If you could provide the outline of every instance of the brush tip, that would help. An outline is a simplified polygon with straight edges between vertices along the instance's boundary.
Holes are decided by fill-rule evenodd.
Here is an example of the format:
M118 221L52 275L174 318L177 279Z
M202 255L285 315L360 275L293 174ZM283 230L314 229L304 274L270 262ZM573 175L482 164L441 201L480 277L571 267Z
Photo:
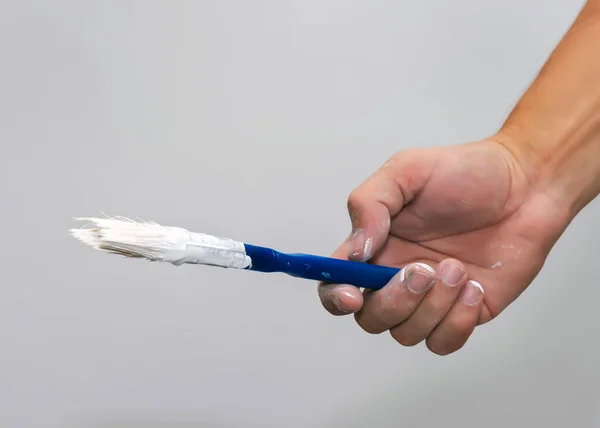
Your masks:
M183 263L206 264L226 267L245 268L251 265L251 259L246 255L245 248L243 243L200 233L194 233L182 228L162 226L154 222L139 219L133 220L123 217L108 217L104 218L84 217L75 217L74 220L85 223L80 229L69 229L70 235L87 245L102 251L134 258L145 258L152 261L161 261L179 265Z
M69 229L69 234L76 239L85 244L97 249L130 257L141 257L156 260L160 259L162 253L166 251L173 240L173 231L167 230L176 228L165 228L155 223L143 221L136 221L122 217L97 218L93 217L75 217L74 220L85 223L82 227Z

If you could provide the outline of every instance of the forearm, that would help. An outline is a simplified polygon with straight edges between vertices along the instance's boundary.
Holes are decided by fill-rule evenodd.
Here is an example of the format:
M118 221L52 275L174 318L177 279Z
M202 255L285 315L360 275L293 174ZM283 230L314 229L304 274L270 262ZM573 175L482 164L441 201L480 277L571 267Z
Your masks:
M570 29L554 51L534 81L509 116L498 134L498 139L514 153L535 187L547 193L561 203L565 204L573 216L600 193L600 0L589 0Z

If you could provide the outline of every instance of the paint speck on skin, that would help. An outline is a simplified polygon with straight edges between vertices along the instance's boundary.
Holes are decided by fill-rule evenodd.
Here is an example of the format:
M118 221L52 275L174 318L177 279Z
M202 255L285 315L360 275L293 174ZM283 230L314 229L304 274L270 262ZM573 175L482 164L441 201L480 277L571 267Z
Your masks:
M331 275L330 274L326 272L322 272L321 274L324 278L329 279L331 278Z
M364 246L363 255L363 261L366 261L370 259L372 254L372 239L370 236L366 241Z
M505 244L501 246L501 249L505 250L506 253L508 257L517 260L521 254L522 250L520 249L515 248L515 246L511 244Z
M504 268L511 263L519 259L522 253L522 249L512 244L503 244L493 250L493 257L497 260L494 264L490 266L490 269L495 269Z

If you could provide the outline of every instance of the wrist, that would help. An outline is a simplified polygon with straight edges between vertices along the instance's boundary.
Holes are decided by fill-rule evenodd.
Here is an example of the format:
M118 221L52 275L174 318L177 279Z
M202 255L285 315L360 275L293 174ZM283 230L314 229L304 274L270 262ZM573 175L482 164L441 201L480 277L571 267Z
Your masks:
M528 135L520 130L514 123L506 124L493 138L510 152L528 182L530 189L535 192L544 194L552 200L558 209L565 210L571 219L584 207L597 196L600 190L600 115L597 115L579 126L578 130L558 139L542 139Z

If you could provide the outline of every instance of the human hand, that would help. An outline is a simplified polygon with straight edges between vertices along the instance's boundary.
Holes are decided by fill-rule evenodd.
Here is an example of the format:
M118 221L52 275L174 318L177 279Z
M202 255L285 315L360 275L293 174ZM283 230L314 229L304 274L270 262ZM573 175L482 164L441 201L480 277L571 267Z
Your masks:
M392 337L402 345L413 346L425 340L428 348L440 356L457 351L465 344L477 325L485 323L496 317L527 288L539 272L550 250L568 223L568 212L547 192L535 186L535 180L525 171L512 151L496 137L484 141L445 147L410 150L397 153L349 196L348 205L353 231L332 257L363 261L405 268L381 290L361 292L357 287L341 284L319 284L319 295L325 308L334 315L354 314L356 323L368 333L378 334L389 330Z

